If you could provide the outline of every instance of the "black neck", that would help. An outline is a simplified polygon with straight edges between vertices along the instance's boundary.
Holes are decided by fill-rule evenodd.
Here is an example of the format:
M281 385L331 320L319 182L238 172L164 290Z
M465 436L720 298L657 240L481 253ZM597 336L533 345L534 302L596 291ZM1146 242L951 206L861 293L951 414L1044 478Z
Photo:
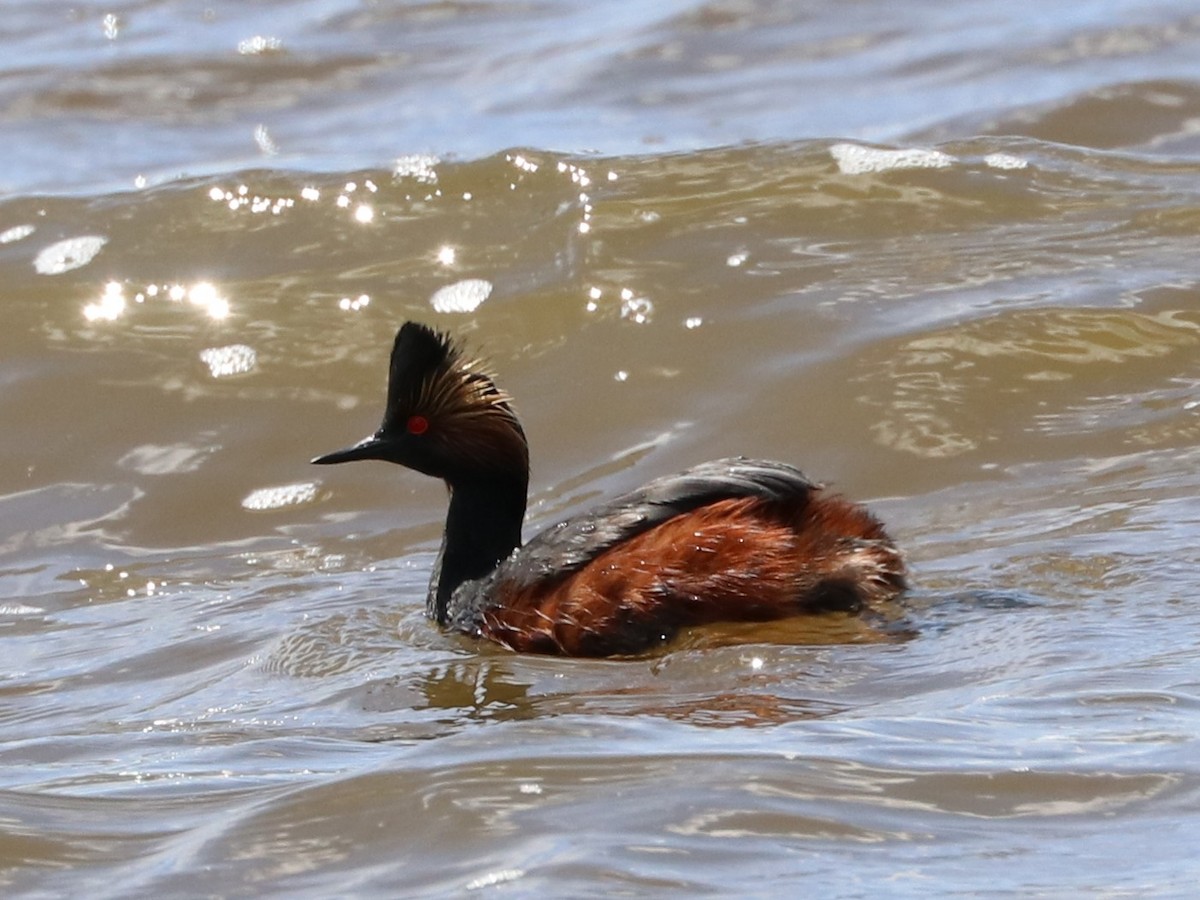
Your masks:
M521 528L526 507L528 476L524 473L506 478L491 476L486 480L447 480L450 501L442 545L434 568L427 599L427 614L442 625L447 623L449 601L455 590L465 581L481 578L489 574L521 544Z

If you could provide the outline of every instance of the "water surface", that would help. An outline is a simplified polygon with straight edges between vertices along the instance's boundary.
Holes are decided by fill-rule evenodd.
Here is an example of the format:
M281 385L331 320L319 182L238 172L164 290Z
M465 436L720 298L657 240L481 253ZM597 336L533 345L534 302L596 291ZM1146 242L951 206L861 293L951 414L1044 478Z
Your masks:
M613 3L9 4L4 13L0 114L8 140L0 187L0 256L6 315L0 338L0 760L0 880L11 895L585 895L879 896L1078 894L1186 896L1196 882L1200 800L1197 572L1200 525L1200 288L1194 258L1200 223L1200 20L1187 3L975 4ZM379 421L390 337L410 317L452 330L488 357L515 398L533 448L530 532L612 494L698 461L737 453L788 460L872 506L907 550L915 577L903 627L887 634L844 618L796 623L732 646L699 633L652 660L576 661L521 657L436 631L423 617L424 592L446 505L441 485L382 463L314 470L306 460L366 435Z

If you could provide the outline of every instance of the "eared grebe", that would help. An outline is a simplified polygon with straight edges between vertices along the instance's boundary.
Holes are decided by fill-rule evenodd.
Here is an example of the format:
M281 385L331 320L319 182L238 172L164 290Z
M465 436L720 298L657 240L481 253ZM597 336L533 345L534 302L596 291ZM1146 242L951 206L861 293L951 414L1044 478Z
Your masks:
M353 446L312 460L320 465L372 458L400 464L445 481L451 495L444 534L429 586L426 612L442 626L493 640L513 650L585 656L637 654L667 641L682 627L701 623L772 620L804 613L881 607L906 588L904 560L880 524L865 508L827 491L787 464L738 458L712 461L666 477L550 527L522 546L521 537L529 475L527 440L508 398L476 360L467 358L448 336L411 321L400 328L392 350L386 409L379 431Z

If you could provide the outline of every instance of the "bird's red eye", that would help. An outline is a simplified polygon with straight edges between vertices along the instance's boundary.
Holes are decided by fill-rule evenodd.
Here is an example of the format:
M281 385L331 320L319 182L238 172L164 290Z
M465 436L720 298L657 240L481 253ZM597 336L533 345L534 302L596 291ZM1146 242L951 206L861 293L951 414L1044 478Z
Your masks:
M406 427L409 434L420 435L428 431L429 427L429 422L424 416L414 415L409 417Z

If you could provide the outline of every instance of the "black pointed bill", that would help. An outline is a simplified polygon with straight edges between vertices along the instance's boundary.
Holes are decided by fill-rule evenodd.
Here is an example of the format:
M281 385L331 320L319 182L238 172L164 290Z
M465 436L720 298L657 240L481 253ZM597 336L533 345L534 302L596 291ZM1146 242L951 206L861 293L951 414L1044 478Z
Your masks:
M373 459L386 459L387 442L374 434L349 447L316 457L311 460L311 464L327 465L353 461Z

